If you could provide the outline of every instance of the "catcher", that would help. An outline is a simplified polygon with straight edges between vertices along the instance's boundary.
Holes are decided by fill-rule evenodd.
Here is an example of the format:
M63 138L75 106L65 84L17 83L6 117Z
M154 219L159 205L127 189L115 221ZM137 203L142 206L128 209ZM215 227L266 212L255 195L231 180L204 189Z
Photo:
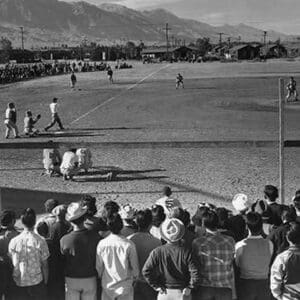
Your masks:
M30 110L26 112L24 120L24 131L25 135L31 137L38 136L39 134L39 130L35 129L34 126L38 121L41 117L41 115L39 114L34 118L31 111Z
M60 173L60 165L62 160L59 151L56 149L44 149L43 152L43 163L45 171L43 174L49 175L51 177L55 175L59 175Z
M88 169L92 167L92 159L91 161L92 156L91 151L87 148L79 148L78 150L77 148L76 154L78 158L78 167L79 169L83 169L86 172L84 173L88 173Z

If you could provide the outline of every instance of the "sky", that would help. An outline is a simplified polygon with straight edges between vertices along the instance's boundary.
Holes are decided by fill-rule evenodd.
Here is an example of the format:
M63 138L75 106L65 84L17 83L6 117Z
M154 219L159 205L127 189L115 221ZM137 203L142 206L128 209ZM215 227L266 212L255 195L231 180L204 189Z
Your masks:
M273 30L289 34L300 34L300 0L83 0L92 4L113 3L124 5L134 9L142 9L165 8L181 17L193 19L215 25L231 24L234 25L242 23L265 30ZM63 0L69 2L75 0Z

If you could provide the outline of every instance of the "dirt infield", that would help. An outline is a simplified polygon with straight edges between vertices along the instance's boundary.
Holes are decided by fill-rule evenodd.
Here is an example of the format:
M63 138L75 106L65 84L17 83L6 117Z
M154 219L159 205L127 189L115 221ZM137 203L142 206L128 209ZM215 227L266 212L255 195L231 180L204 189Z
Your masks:
M177 194L189 208L201 201L221 202L227 204L234 193L244 191L254 199L260 196L264 184L271 183L278 185L278 173L277 169L278 153L276 147L261 148L253 147L212 147L208 148L168 147L163 146L165 142L242 141L276 141L278 133L278 115L277 102L279 77L293 75L298 80L300 63L276 61L269 63L233 63L150 65L136 64L132 70L116 71L116 84L108 85L105 73L86 73L78 74L79 88L74 91L69 88L67 76L52 77L0 87L0 112L3 116L6 104L12 98L18 108L18 123L21 128L24 111L30 109L43 115L39 127L43 129L50 120L48 105L54 95L60 99L61 118L68 129L64 132L43 133L40 137L32 139L8 140L8 142L27 143L43 142L51 140L58 143L70 142L75 144L89 142L93 153L95 168L89 176L80 176L76 182L64 182L59 178L40 176L42 169L40 149L0 149L0 186L96 194L100 200L117 199L121 202L131 202L141 206L153 202L157 197L163 185L167 184L173 187ZM299 183L300 169L299 149L287 149L287 184L286 197L290 198ZM287 105L287 139L300 139L300 126L299 122L300 104ZM181 72L185 79L185 89L175 90L175 74ZM132 143L132 147L101 148L102 142ZM115 182L104 182L105 172L112 169L118 174ZM134 149L134 143L149 142L149 147ZM162 143L155 148L150 146L152 142ZM0 137L4 136L4 127L0 128Z

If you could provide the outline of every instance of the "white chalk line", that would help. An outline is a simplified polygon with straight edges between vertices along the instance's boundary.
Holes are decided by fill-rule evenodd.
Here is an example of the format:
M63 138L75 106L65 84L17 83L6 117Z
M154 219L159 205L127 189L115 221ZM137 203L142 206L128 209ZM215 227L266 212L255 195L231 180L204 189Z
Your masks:
M128 91L133 89L140 84L157 73L166 68L170 65L168 64L157 70L149 74L145 77L141 79L141 80L130 86L115 96L112 97L103 102L92 109L71 122L70 125L71 125L86 117L87 116L98 109L114 100L122 95Z

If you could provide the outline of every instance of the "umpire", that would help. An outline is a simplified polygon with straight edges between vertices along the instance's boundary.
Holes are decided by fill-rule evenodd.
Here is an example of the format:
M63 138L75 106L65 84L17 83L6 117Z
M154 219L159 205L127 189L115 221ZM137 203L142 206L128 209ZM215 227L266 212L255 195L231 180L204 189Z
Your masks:
M61 121L59 116L58 113L58 107L57 98L53 98L53 100L51 104L50 105L50 109L52 116L52 120L50 124L46 127L45 126L45 131L47 131L57 123L60 129L61 130L65 129L64 128Z

